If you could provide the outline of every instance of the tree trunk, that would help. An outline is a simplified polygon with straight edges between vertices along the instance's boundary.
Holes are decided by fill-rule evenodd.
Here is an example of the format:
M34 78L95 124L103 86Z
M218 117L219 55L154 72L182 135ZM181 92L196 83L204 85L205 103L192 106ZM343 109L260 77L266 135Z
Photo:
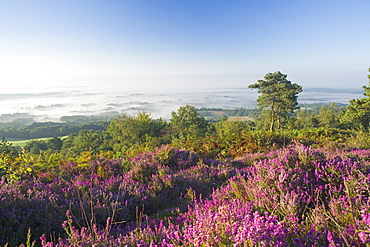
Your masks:
M275 115L274 102L272 102L271 105L271 118L270 131L272 132L274 130L275 120Z

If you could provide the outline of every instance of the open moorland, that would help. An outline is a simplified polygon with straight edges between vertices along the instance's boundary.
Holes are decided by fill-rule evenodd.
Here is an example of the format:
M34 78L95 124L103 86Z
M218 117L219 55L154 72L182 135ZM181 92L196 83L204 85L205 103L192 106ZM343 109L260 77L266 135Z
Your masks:
M0 246L7 246L196 246L370 246L370 136L369 127L370 111L367 107L370 100L369 87L364 87L366 98L351 100L345 108L333 103L316 107L298 107L295 96L301 91L300 86L287 81L284 87L294 94L274 102L275 96L265 101L259 100L259 110L250 110L248 114L234 114L234 119L225 111L218 109L200 109L187 105L172 113L169 121L151 118L150 113L140 112L134 116L123 114L106 121L70 124L37 123L13 129L14 133L21 130L26 134L47 132L60 133L71 131L65 138L57 137L29 141L22 147L13 145L4 138L0 145ZM250 86L263 92L264 82L283 76L278 81L284 81L284 75L277 73L265 75L265 80ZM222 111L216 119L210 117Z

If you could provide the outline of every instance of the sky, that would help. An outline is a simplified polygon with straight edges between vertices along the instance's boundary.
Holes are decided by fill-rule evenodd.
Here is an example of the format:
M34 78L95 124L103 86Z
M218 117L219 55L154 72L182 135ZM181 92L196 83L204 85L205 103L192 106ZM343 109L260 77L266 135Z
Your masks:
M370 64L370 0L290 0L262 0L258 1L236 0L46 0L0 0L0 82L2 89L10 88L27 89L35 88L86 87L113 90L118 88L133 87L149 90L182 90L186 88L198 89L209 87L247 87L263 77L266 73L278 71L288 75L288 79L304 87L347 88L360 88L368 83L367 75Z

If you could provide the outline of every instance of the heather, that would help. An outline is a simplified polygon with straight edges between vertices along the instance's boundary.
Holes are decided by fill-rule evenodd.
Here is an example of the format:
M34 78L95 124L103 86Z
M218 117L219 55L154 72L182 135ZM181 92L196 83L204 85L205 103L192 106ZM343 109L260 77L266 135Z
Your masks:
M279 72L269 75L252 86L268 97L259 98L260 113L253 122L230 121L224 116L216 122L207 121L194 107L187 105L172 113L169 122L159 119L152 119L149 113L141 112L134 116L123 114L111 120L105 130L83 129L64 138L56 137L46 141L32 141L22 149L13 147L4 138L0 145L0 246L7 246L181 246L370 246L370 214L369 199L370 159L368 121L368 111L362 112L356 111L366 106L367 100L350 101L351 107L345 110L332 104L322 107L316 113L308 109L297 112L298 108L296 95L301 89L298 85L285 81L293 89L286 92L276 79L287 77ZM275 95L276 89L283 93Z
M65 160L57 155L32 156L28 154L2 160L12 167L1 177L0 198L0 237L1 245L17 246L27 241L27 233L30 229L30 240L41 246L273 246L363 246L370 244L369 175L370 151L366 149L341 148L330 146L315 148L296 142L284 147L274 147L268 151L248 153L233 159L207 159L193 152L164 145L151 151L144 151L135 156L118 158L108 154L85 155L73 160Z
M70 212L73 217L73 222L76 226L92 228L95 224L100 227L104 225L106 220L110 217L116 233L124 233L135 227L138 214L161 217L174 210L185 210L193 198L202 194L206 196L212 193L212 189L220 186L229 178L235 175L235 169L228 163L223 163L213 160L203 160L191 152L163 146L152 152L146 152L134 157L117 159L107 159L100 156L86 157L77 163L59 160L60 163L46 169L38 162L27 162L28 168L24 169L19 165L20 170L25 171L21 176L16 172L18 180L14 180L15 174L8 174L1 179L1 209L2 213L1 222L1 243L16 244L26 234L29 227L34 235L51 234L53 238L66 237L61 225L66 219L66 211Z

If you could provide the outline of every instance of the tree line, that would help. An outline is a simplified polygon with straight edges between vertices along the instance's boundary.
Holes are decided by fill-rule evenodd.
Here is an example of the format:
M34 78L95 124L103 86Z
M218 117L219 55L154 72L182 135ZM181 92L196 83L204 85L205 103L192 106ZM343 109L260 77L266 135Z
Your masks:
M306 105L299 107L297 100L298 94L302 91L302 87L287 80L287 76L279 72L266 74L265 78L249 86L255 89L261 94L257 100L259 108L254 121L229 121L225 115L216 122L209 122L201 113L208 109L198 109L193 106L186 105L171 113L171 118L167 121L160 119L153 119L149 113L141 112L134 116L124 114L120 115L108 122L95 122L78 125L69 125L61 123L34 123L28 126L21 127L17 131L23 131L31 136L42 135L55 137L46 141L36 140L28 142L24 149L25 151L37 154L47 151L52 152L58 152L66 156L77 156L84 152L99 153L100 151L127 154L134 151L157 147L166 144L210 154L221 152L224 157L236 155L241 152L254 151L260 150L263 145L283 145L291 140L300 138L309 145L321 139L333 140L337 139L346 140L355 134L348 129L365 130L369 129L370 109L370 87L364 87L366 98L358 99L352 99L346 108L340 105L333 103L314 108ZM1 149L16 151L14 146L11 150L5 141ZM60 136L68 134L67 138L61 139ZM255 114L254 110L248 112ZM239 108L237 112L243 112ZM216 111L220 109L210 109Z
M14 126L14 123L0 123L0 137L10 138L29 139L40 138L44 138L56 136L63 136L78 132L79 131L84 129L97 130L105 130L110 121L96 121L94 122L87 122L80 124L76 124L53 122L32 122L31 124L16 126Z
M370 120L370 87L363 85L364 95L366 97L359 99L350 99L348 107L337 109L335 102L327 106L321 106L318 116L308 110L296 111L300 109L297 102L298 94L303 91L301 86L288 80L286 75L279 72L269 73L265 75L264 80L258 80L257 83L249 85L249 88L258 90L261 95L257 98L258 108L261 112L258 118L265 124L270 125L261 127L272 131L284 128L294 128L315 127L319 126L324 127L361 128L368 129ZM370 81L370 74L368 76Z

